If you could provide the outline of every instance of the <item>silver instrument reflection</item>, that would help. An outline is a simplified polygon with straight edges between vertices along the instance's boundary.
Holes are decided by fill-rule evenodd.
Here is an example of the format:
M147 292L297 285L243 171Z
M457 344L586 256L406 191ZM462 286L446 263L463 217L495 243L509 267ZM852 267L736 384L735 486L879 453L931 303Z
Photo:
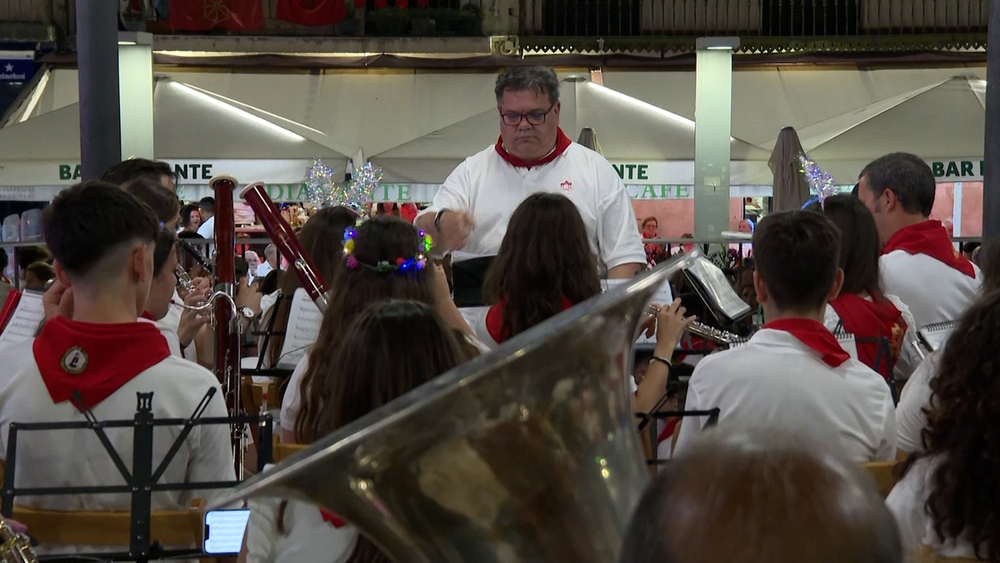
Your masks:
M256 476L215 501L216 508L249 497L294 497L319 503L356 526L394 560L412 562L552 562L603 563L617 559L626 525L649 477L636 428L626 378L630 377L633 337L646 304L665 281L692 261L684 254L626 285L618 286L547 321L324 438L265 474Z
M713 342L727 346L747 340L736 334L709 326L695 321L688 327L687 332L706 339Z
M179 285L184 289L186 293L190 293L196 290L196 288L192 280L187 272L182 265L179 263L175 265L175 273Z

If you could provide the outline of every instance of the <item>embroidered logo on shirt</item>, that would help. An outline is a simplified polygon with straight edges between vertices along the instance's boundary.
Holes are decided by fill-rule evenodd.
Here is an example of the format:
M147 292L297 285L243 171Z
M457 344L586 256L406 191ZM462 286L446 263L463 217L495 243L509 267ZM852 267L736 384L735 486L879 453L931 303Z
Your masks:
M571 192L573 188L573 184L572 182L567 180L567 181L562 182L560 185L562 191L567 193Z
M74 346L65 353L61 361L61 366L63 370L72 375L76 375L82 373L87 367L89 359L85 351L79 346Z

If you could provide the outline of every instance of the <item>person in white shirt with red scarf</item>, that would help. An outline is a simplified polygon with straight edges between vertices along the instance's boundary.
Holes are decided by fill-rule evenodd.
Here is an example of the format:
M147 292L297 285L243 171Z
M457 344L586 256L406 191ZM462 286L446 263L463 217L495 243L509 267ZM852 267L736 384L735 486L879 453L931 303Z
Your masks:
M860 175L857 195L873 214L883 245L881 267L885 292L899 297L910 309L918 329L930 324L955 320L967 310L980 293L981 279L979 268L961 254L954 246L941 222L928 219L935 200L936 182L931 168L917 156L905 153L894 153L882 157L867 165Z
M783 428L816 443L838 444L846 458L856 463L894 459L896 447L896 430L893 403L887 383L879 374L847 354L830 331L822 323L827 302L838 295L843 282L843 273L839 268L840 232L827 217L806 210L774 214L762 220L752 237L755 259L754 286L768 323L744 346L705 357L697 366L689 382L685 411L720 409L720 425ZM708 422L705 417L689 417L682 421L676 446L679 451L691 444Z
M210 389L216 389L202 416L227 417L227 411L218 382L210 371L172 355L164 337L153 323L136 321L145 305L153 277L153 254L158 225L154 212L126 191L105 182L87 182L62 191L44 211L42 222L46 242L56 258L55 266L59 282L73 290L73 320L63 316L51 317L32 344L33 357L0 391L0 456L4 456L11 423L86 421L83 412L88 407L99 421L131 419L136 413L137 393L154 393L152 409L155 419L190 417ZM18 441L15 486L21 488L65 486L107 486L125 483L94 430L35 431ZM228 425L195 426L163 474L160 483L209 482L233 482L235 476ZM95 494L17 497L15 503L36 508L63 510L130 510L129 494ZM212 496L210 491L153 492L152 510L187 508L193 496ZM131 467L133 444L133 428L104 428L104 433L119 455ZM156 428L153 439L153 467L159 465L183 427ZM73 548L55 548L60 554Z
M598 153L571 141L559 127L560 110L559 83L555 71L546 67L519 67L505 70L498 78L495 90L501 135L496 144L468 158L455 169L435 196L431 205L417 216L414 224L434 237L436 254L458 251L453 257L457 264L462 257L486 259L497 254L513 210L529 195L540 192L562 193L576 204L587 228L589 242L602 270L609 278L630 279L646 264L646 258L632 205L622 180L608 161ZM456 287L456 298L461 306L478 304L462 302L462 287ZM455 267L456 286L461 285L461 268ZM478 282L480 286L488 264L482 264Z

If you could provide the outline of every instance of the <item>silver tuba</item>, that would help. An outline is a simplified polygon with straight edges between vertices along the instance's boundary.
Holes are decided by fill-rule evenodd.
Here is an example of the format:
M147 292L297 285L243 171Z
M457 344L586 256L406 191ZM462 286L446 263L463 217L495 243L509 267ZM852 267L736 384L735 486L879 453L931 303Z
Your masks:
M604 563L618 559L624 530L649 478L633 413L626 378L631 376L633 337L647 302L668 278L689 264L691 257L682 255L627 285L618 286L551 319L337 431L268 472L247 481L214 502L218 508L251 497L297 498L320 504L356 526L394 560L410 562L549 562Z

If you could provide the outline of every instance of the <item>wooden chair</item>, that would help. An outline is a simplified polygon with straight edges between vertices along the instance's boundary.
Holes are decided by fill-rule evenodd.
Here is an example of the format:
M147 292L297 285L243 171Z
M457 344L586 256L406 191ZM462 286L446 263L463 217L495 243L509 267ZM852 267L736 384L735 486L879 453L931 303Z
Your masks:
M937 555L931 547L923 545L918 549L915 560L915 563L980 563L979 559L963 557L946 557Z
M272 459L274 463L278 463L287 458L307 448L309 444L282 443L278 435L276 434L273 439Z
M861 467L871 476L875 483L878 490L884 499L887 497L898 480L897 469L898 471L899 461L892 461L890 462L873 462L861 464Z
M42 544L120 546L126 549L129 544L131 519L130 511L62 511L37 509L15 506L13 511L12 518L28 527L30 534ZM195 545L199 550L203 540L204 499L195 499L188 510L152 511L151 516L151 538L164 546ZM218 559L199 559L204 563L212 563Z

